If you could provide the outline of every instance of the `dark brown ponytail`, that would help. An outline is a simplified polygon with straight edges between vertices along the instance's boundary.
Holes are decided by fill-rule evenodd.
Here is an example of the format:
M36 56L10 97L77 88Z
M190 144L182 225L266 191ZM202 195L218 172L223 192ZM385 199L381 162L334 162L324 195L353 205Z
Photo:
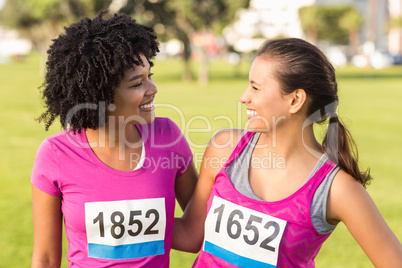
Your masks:
M338 91L334 68L322 51L313 45L301 39L295 38L286 38L267 41L261 46L257 54L274 60L278 63L273 75L280 84L284 94L289 94L297 89L301 89L305 90L308 100L308 119L313 123L321 124L325 122L329 119L329 124L327 132L322 145L325 152L331 160L356 179L365 187L371 179L369 171L361 172L358 165L358 157L357 148L350 133L342 123L336 112L338 103Z
M364 186L370 183L371 178L369 170L361 172L358 165L358 154L357 147L350 133L340 120L340 119L337 115L333 115L330 119L328 128L322 144L324 150L332 162L336 163L339 167L345 171L357 180Z

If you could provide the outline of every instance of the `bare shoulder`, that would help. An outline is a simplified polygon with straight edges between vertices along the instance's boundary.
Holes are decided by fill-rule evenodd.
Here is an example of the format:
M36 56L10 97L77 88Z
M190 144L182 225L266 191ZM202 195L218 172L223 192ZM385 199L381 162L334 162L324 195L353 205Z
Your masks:
M352 176L343 170L341 169L336 175L334 179L334 181L332 187L335 190L344 190L356 187L361 189L365 189L364 188L359 181L358 181Z
M387 224L381 213L364 187L352 176L341 170L335 177L329 194L327 212L327 220L332 224L341 220L369 258L375 267L402 267L402 246L398 239Z
M217 173L223 166L229 158L241 137L243 130L237 129L223 129L216 133L211 139L205 151L201 167L201 171L204 169L208 169L213 177L217 174Z
M221 129L223 130L218 131L211 139L208 145L208 150L212 150L217 153L218 153L223 156L223 155L230 154L236 146L240 139L243 131L242 129Z
M342 198L349 195L353 195L353 194L358 192L367 193L366 189L365 189L361 183L352 176L343 170L341 169L336 175L332 184L331 189L331 194L340 197L338 198Z
M345 217L349 217L355 213L353 210L363 209L366 206L374 205L373 204L372 200L368 193L361 183L345 171L340 170L336 175L330 189L328 203L328 217L339 221L344 221Z

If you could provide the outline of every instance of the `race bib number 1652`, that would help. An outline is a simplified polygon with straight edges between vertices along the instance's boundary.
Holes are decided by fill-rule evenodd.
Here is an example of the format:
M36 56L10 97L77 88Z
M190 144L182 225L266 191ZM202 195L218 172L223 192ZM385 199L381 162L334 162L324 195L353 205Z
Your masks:
M165 201L164 198L98 202L85 203L85 217L88 245L88 257L110 259L126 259L143 257L164 254L164 242L166 223Z
M216 196L215 195L205 223L205 236L204 251L223 259L228 262L240 267L276 267L278 256L279 245L286 225L286 221L268 215L233 203Z

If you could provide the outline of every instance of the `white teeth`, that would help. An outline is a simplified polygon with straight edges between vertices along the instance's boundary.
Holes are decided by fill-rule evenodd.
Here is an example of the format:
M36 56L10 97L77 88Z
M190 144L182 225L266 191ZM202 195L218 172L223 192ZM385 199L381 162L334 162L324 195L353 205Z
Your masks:
M254 110L247 110L247 115L250 116L255 116L259 114Z
M152 101L151 103L139 106L140 109L148 109L154 107L154 103Z

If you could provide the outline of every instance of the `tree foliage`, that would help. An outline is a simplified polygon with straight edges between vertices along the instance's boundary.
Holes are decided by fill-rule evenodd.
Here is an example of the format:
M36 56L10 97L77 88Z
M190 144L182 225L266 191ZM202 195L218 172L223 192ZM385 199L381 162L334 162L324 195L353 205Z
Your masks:
M402 17L394 17L390 19L388 25L388 29L402 29Z
M234 20L236 11L241 8L247 7L250 0L240 0L236 1L224 0L134 0L128 3L119 11L130 14L140 22L154 27L158 35L162 40L170 38L176 38L181 41L184 47L184 51L183 55L185 66L183 78L187 79L191 79L192 75L190 71L189 62L191 54L191 38L196 33L210 33L221 34L222 29ZM199 76L200 80L205 80L208 78ZM205 59L200 61L205 63Z
M299 10L299 16L301 24L301 27L303 31L307 37L307 39L313 43L317 43L318 35L318 29L321 28L318 24L322 22L321 21L317 21L318 13L318 8L315 6L304 6L306 7L301 7Z
M299 9L299 13L302 29L307 37L312 36L317 40L313 41L324 40L339 44L346 44L350 38L351 33L359 31L363 23L363 19L360 13L358 13L352 6L307 6Z
M105 8L110 4L111 0L7 0L3 8L0 12L0 22L5 25L18 30L22 34L31 39L40 50L45 50L50 40L60 32L64 26L77 20L81 17L91 15L100 10Z
M129 0L116 2L123 3L118 12L122 12L132 16L140 23L153 27L161 41L176 38L182 42L184 47L185 77L191 77L189 66L191 51L191 39L194 34L199 32L220 34L224 27L234 20L236 11L249 5L250 0L239 0L235 1L227 0ZM83 16L93 16L102 9L107 9L114 0L7 0L4 8L0 12L0 22L22 32L34 42L40 50L44 51L53 37L60 33L63 27L77 20Z

